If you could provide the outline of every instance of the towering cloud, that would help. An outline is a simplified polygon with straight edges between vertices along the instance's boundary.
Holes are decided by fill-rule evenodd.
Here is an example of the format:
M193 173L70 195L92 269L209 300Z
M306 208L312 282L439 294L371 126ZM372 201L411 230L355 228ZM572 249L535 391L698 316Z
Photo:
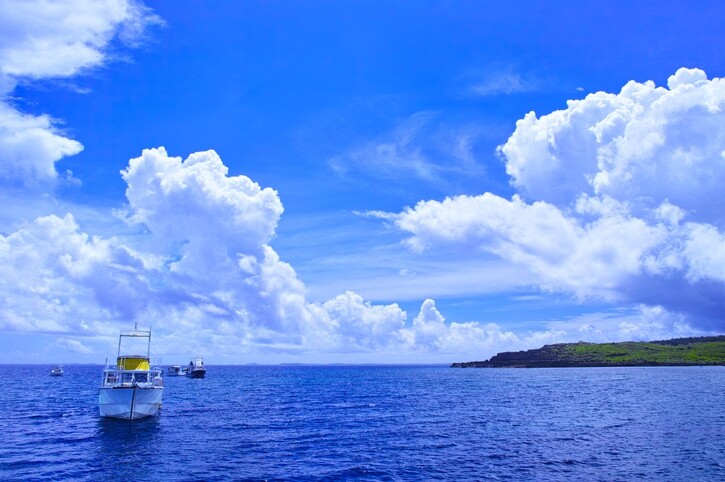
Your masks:
M126 192L131 212L129 220L144 225L153 233L158 248L164 251L175 248L180 259L170 264L172 271L197 275L207 273L209 268L227 263L237 265L240 261L237 256L263 256L262 247L270 241L283 210L282 204L276 192L269 188L262 189L246 176L227 177L228 170L214 151L194 153L182 162L181 158L168 156L164 148L144 150L142 156L131 160L122 175L128 186Z
M543 289L572 293L579 297L661 306L686 314L689 321L704 327L722 327L721 314L725 306L725 229L720 191L725 177L725 79L708 80L704 72L696 69L681 69L668 79L668 89L649 83L628 82L619 94L594 93L579 101L569 101L567 109L539 117L531 112L518 122L516 131L500 149L513 184L521 193L510 201L491 194L450 198L443 201L426 201L400 213L395 221L399 228L411 235L406 242L417 251L455 245L492 253L506 260L529 268L535 281Z
M142 156L131 160L122 174L128 185L126 193L129 204L128 220L147 229L144 247L153 268L161 277L165 288L182 291L188 299L179 305L205 304L213 306L216 315L245 327L256 326L285 333L292 338L298 336L312 317L305 304L304 289L291 266L283 262L268 244L272 238L283 208L276 191L261 187L245 176L228 177L227 169L214 151L194 153L182 162L181 158L169 157L164 148L143 150Z
M296 353L381 354L387 357L429 356L436 353L460 353L518 339L492 325L446 323L432 299L424 302L419 315L408 325L407 313L397 305L375 305L348 291L324 303L307 302L304 286L291 266L281 260L270 244L283 208L276 191L261 187L246 176L231 176L215 151L193 153L185 159L169 156L164 148L145 149L140 157L131 159L121 175L128 185L126 219L137 232L122 238L103 238L82 232L72 215L42 217L7 236L0 235L0 298L5 304L0 316L0 329L22 332L64 333L63 349L86 354L92 350L88 345L67 336L101 337L116 334L116 330L132 321L152 323L161 335L161 351L210 352L233 359L249 354Z
M598 92L578 101L569 101L567 109L537 118L533 112L517 123L517 128L506 144L501 147L512 182L526 198L565 206L572 203L583 193L610 197L631 203L637 208L657 207L666 200L688 212L690 219L707 222L723 222L720 206L713 202L725 178L725 111L725 79L708 79L703 71L696 69L681 69L668 79L668 88L656 87L653 82L638 83L631 80L618 94Z

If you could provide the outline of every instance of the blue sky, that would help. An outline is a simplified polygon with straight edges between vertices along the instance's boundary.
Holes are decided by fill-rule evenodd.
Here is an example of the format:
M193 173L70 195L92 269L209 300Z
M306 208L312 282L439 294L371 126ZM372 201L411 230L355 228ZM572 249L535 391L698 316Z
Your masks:
M500 351L530 348L553 342L643 340L725 333L725 222L720 187L725 178L725 93L721 3L713 2L569 2L135 2L0 2L0 267L0 363L100 362L113 351L118 332L136 321L155 330L155 354L170 364L201 354L211 363L345 362L434 363L486 358Z

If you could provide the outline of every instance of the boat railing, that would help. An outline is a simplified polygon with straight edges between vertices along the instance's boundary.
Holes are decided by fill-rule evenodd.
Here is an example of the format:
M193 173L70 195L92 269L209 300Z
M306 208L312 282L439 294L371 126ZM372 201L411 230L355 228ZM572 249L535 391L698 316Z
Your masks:
M148 370L130 370L115 366L109 366L107 365L103 372L102 386L108 387L109 386L127 387L140 386L163 386L162 373L162 368L154 367Z

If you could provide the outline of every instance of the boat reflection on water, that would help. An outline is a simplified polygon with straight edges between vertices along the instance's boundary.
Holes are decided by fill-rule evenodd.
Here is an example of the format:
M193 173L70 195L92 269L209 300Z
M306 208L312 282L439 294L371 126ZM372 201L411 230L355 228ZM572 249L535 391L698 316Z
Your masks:
M98 455L94 464L99 474L113 474L112 478L105 480L164 480L159 474L158 469L153 463L128 463L140 460L143 454L156 454L160 442L161 428L158 417L149 417L129 423L124 420L107 417L97 418L97 435L95 445ZM103 480L103 477L93 477L92 472L86 476L91 480Z
M100 417L98 421L99 434L103 436L115 437L117 441L122 442L126 441L133 442L138 442L137 437L148 435L153 435L160 432L160 426L157 418L149 417L139 420L135 423L131 424L127 423L122 419L107 417Z

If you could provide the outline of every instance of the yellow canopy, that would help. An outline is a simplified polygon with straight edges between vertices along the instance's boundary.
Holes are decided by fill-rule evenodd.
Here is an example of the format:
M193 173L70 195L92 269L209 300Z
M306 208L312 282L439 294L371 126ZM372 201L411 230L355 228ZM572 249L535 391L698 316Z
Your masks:
M145 357L139 356L126 356L117 358L118 367L127 370L149 370L150 366L149 359Z

